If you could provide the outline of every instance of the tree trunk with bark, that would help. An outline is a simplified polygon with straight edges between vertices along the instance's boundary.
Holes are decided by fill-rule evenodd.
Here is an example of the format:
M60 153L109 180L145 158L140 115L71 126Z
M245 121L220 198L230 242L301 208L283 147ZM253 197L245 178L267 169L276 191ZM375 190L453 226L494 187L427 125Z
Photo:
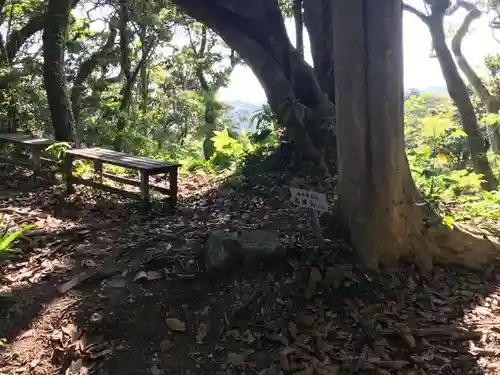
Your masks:
M304 153L306 157L324 170L333 170L336 157L335 140L333 129L333 105L323 91L313 69L307 64L290 42L278 3L261 0L252 3L232 0L223 1L177 0L173 1L191 16L204 23L218 33L232 49L236 50L241 57L246 61L262 85L270 105ZM304 121L293 116L289 117L284 108L285 103L294 103L306 108L309 116ZM330 3L330 0L320 0L325 3ZM306 0L303 5L305 15L306 4Z
M500 96L492 94L483 81L470 65L462 52L462 43L473 22L479 18L482 14L475 4L465 1L460 1L457 6L464 8L468 12L459 28L452 39L451 48L458 66L464 74L474 91L485 105L488 113L497 115L500 110ZM487 126L487 130L490 143L492 149L497 155L500 154L500 124L496 124Z
M124 138L122 133L125 129L127 125L127 118L133 99L133 91L138 79L140 72L145 69L149 56L155 45L155 41L148 41L144 40L141 49L141 57L134 70L132 70L128 32L129 12L126 0L120 0L120 18L119 22L121 59L120 63L122 72L125 80L122 90L122 95L119 110L119 115L117 123L117 134L114 143L114 149L118 151L122 151Z
M404 151L403 102L403 66L401 6L399 0L382 0L376 1L352 0L348 2L338 1L334 3L334 15L333 22L335 33L334 45L335 57L336 109L337 121L340 212L344 227L349 230L352 245L360 253L367 264L376 268L381 263L394 264L402 257L412 255L418 258L420 264L427 268L438 250L435 244L428 243L428 235L422 225L423 213L417 205L419 199L412 181Z
M302 0L294 0L293 5L293 11L295 24L296 42L296 47L297 51L302 58L304 58L304 41L303 34L304 24L303 17Z
M71 105L66 87L64 71L64 56L65 44L72 2L71 0L50 0L48 5L43 36L44 66L43 65L44 80L49 108L54 129L54 135L56 140L61 141L71 141L75 139L74 128L74 120Z
M105 44L99 50L95 52L81 64L74 82L71 92L72 109L75 121L75 128L78 129L80 121L80 104L82 95L85 89L85 83L88 78L103 61L113 46L114 46L117 33L116 24L115 26L112 21L110 24L110 32Z

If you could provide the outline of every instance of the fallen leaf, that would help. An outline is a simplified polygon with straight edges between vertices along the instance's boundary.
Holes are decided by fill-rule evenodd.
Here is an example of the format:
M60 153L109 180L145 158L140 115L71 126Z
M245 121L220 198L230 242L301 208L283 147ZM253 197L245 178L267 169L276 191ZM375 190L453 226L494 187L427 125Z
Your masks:
M312 316L306 315L304 315L300 317L295 321L299 324L307 327L311 327L314 326L314 319Z
M232 337L234 339L238 341L242 340L241 339L241 335L238 330L234 329L229 331L228 331L227 335Z
M320 270L316 267L312 267L310 271L310 282L316 284L321 282L323 278Z
M196 342L200 344L201 344L208 333L208 326L204 323L203 322L199 324L196 337Z
M169 350L174 347L174 345L172 341L168 340L162 340L160 344L160 350L163 352L165 352Z
M72 362L65 372L65 375L78 375L82 366L82 360L80 359L77 360Z
M63 332L71 338L71 343L72 343L76 342L79 338L81 334L80 330L79 329L75 324L69 323L69 324L61 328L62 332Z
M104 336L102 335L97 335L99 336L86 337L86 349L87 351L91 351L93 347L94 347L97 345L102 343Z
M255 342L257 340L253 333L249 330L246 330L243 334L241 338L242 340L243 341L249 344L251 344Z
M289 359L287 355L283 353L280 353L279 359L280 365L283 370L283 371L288 372L290 371L290 364Z
M51 340L54 341L60 341L62 342L64 334L63 333L61 330L54 330L51 335Z
M295 340L297 339L298 331L296 324L294 322L290 321L288 324L288 332L290 336L293 340Z
M103 315L97 312L95 312L91 315L90 320L90 322L96 324L100 323L104 319Z
M86 260L82 260L81 265L84 267L88 267L88 268L92 267L96 267L98 265L92 260L88 259Z
M284 346L288 346L289 344L289 340L284 336L280 334L274 332L272 333L267 333L265 336L267 339L273 341L278 342L284 345Z
M411 335L411 330L406 326L399 326L397 329L403 341L411 348L415 348L416 346L416 340L412 334Z
M246 360L247 354L245 353L241 354L237 353L229 353L226 361L223 366L223 367L227 367L228 365L239 366L240 366L245 363L245 358Z
M171 331L182 332L186 331L186 323L176 318L167 318L166 321L167 326Z
M400 370L410 365L409 361L399 360L385 361L381 360L383 361L377 361L379 362L377 364L381 367L393 370Z
M313 375L314 373L314 367L310 365L304 369L300 371L293 373L296 375Z
M156 364L155 364L151 366L150 370L153 375L161 375L163 371L159 369L158 368Z
M327 365L325 366L320 367L316 370L318 373L318 375L338 375L340 372L341 367L338 365Z
M281 370L281 369L279 365L275 365L271 367L266 369L261 370L258 374L259 375L278 375L283 372Z
M90 358L94 359L110 355L113 353L113 348L109 347L105 347L105 348L99 351L92 351L91 355L90 353Z
M115 279L107 280L105 285L111 288L122 288L126 286L126 280L123 278L113 278Z
M163 278L163 273L158 271L147 271L147 280L150 281L158 280Z
M408 280L407 285L410 291L414 291L415 290L417 285L416 284L413 278L414 277L409 276Z

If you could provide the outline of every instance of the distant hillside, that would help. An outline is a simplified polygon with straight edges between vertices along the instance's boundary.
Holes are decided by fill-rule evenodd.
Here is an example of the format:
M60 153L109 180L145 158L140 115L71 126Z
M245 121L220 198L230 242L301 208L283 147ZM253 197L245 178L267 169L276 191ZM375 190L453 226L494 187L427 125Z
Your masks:
M448 94L448 89L444 86L426 86L428 87L411 88L405 89L405 93L407 93L411 91L417 91L421 93L429 93L438 95L439 94Z
M248 131L251 126L250 120L254 112L260 109L262 105L250 103L238 100L234 100L236 101L231 101L224 103L230 106L230 108L225 115L229 117L234 125L238 127L239 130L244 129Z
M232 123L237 126L239 130L244 129L247 131L251 128L250 120L254 112L260 109L264 103L260 104L251 103L239 100L229 101L224 103L230 106L230 108L225 115L230 118ZM442 86L426 86L428 87L410 88L405 88L405 98L411 91L417 91L422 93L443 94L447 94L448 92L446 87Z

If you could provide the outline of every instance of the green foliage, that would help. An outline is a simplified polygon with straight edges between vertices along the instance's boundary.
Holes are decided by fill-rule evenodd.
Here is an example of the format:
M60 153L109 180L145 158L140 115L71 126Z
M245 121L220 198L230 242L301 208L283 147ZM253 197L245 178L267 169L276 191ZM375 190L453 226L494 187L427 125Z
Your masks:
M481 222L490 219L500 219L500 207L498 200L499 192L486 192L481 189L482 177L473 172L471 167L467 148L466 135L456 121L455 109L447 97L424 94L409 96L405 103L406 150L412 173L417 186L424 198L426 204L440 213L445 224L452 227L454 223L465 221Z
M8 231L10 229L4 222L4 217L0 215L0 256L5 255L12 247L14 243L22 234L36 226L35 224L26 225L17 230L13 232Z
M47 147L46 150L50 152L58 162L62 161L62 160L65 155L67 150L71 148L71 145L67 142L57 142Z

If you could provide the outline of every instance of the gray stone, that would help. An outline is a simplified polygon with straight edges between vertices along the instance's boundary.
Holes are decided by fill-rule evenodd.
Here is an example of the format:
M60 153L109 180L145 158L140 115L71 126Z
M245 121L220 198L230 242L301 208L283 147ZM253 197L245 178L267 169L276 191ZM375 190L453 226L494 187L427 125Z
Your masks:
M254 268L262 264L271 264L276 261L281 262L285 262L286 256L284 247L281 244L277 233L263 230L255 230L253 231L229 232L218 231L211 233L204 246L202 257L204 263L205 269L209 272L216 270L229 270L237 268Z

